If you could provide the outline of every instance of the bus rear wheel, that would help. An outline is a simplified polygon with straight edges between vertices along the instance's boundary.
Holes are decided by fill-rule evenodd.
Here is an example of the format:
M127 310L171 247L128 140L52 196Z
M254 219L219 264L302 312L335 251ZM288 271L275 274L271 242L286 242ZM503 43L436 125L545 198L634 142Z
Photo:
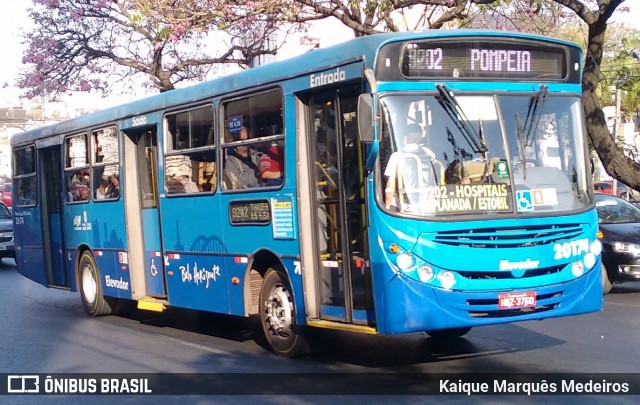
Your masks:
M82 254L79 261L78 268L79 289L84 309L87 314L94 317L109 315L112 313L111 307L105 299L103 295L101 283L98 269L94 259L90 251L86 250Z
M270 267L263 278L260 296L260 318L263 331L268 344L275 353L287 357L295 357L307 354L309 350L308 344L300 332L300 328L295 322L295 305L293 300L292 289L286 275Z
M472 328L470 327L461 327L457 328L453 328L437 330L429 331L426 332L428 335L434 338L439 339L455 338L465 336Z

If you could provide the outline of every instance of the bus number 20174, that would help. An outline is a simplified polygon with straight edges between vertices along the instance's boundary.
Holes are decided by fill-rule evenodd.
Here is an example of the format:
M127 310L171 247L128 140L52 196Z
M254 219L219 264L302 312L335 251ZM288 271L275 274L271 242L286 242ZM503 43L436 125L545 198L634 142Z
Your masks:
M558 260L566 259L580 255L589 251L589 239L582 239L568 242L555 244L553 247L555 253L553 259Z

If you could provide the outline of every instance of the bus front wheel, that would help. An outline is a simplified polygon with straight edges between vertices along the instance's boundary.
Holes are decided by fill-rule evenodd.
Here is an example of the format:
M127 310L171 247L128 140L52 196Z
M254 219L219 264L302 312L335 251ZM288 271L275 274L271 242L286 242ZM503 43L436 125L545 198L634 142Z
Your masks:
M295 322L295 305L293 300L292 289L286 275L270 267L263 278L260 296L260 318L263 331L269 345L276 354L288 357L295 357L307 354L309 350L307 343L300 331L300 327Z
M104 298L98 269L94 259L90 251L86 250L82 254L79 261L78 268L79 289L84 309L87 314L94 317L108 315L112 314L111 307Z
M428 335L434 338L439 339L454 338L461 337L467 334L471 329L471 327L460 327L458 328L453 328L437 330L429 331L426 332Z

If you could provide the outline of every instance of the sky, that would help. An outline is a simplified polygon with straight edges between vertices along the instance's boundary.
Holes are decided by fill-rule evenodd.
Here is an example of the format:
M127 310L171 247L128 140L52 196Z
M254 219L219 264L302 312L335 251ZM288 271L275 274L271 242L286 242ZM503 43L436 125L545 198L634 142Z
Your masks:
M16 80L22 66L22 53L24 48L20 34L24 30L28 30L32 23L28 17L27 10L32 4L32 0L4 0L0 14L0 51L0 107L19 104L20 90L11 86ZM338 23L337 27L328 28L328 22L324 21L309 32L309 36L320 38L322 47L339 42L353 36L345 27ZM627 13L616 13L613 21L625 23L640 30L640 0L628 0L622 5L632 9ZM100 100L100 106L105 107L125 102L140 96L136 95L114 95L105 100ZM79 107L87 105L88 100L100 98L95 95L82 94L72 97L66 101L72 104L76 103ZM283 50L288 57L296 52L288 48ZM5 82L9 84L9 88L4 87ZM329 37L328 33L333 33Z

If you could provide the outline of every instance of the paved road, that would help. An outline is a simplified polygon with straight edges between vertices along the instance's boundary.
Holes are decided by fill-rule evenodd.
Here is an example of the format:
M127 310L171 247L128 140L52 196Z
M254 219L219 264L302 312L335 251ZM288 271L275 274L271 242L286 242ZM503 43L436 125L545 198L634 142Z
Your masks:
M3 259L0 270L0 373L291 373L295 374L337 372L400 373L640 373L640 282L623 285L605 297L605 308L602 312L569 318L527 322L473 329L465 338L443 343L434 340L421 333L398 336L366 336L333 331L314 331L310 337L313 349L311 355L303 359L283 359L269 353L259 335L254 333L255 321L241 318L230 318L191 311L173 309L161 314L135 311L127 317L92 318L85 316L78 293L44 288L17 274L12 260ZM303 402L353 402L345 397L304 397ZM614 403L633 403L628 397L602 397L589 397L590 401ZM277 394L268 400L273 403L295 403ZM518 397L518 402L540 403L540 397ZM28 403L29 398L9 397L11 403ZM447 401L464 403L465 398L447 397ZM223 397L216 400L234 402L234 397ZM507 397L499 397L498 403L508 403ZM404 401L420 400L413 397L402 397ZM563 397L552 397L560 404Z

